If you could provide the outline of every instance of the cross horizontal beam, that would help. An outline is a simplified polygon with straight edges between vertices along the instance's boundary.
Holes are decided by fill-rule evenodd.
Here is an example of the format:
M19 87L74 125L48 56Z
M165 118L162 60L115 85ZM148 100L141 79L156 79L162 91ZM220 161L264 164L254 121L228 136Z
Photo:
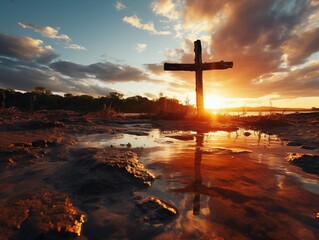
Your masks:
M164 70L177 71L200 71L217 69L225 69L232 68L233 66L233 62L227 62L221 61L219 62L204 63L198 64L190 64L170 63L164 63Z

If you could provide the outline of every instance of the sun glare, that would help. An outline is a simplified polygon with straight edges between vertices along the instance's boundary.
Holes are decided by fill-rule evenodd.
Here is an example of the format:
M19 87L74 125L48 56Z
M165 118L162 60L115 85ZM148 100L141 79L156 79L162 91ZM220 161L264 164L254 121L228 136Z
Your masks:
M227 107L226 100L225 98L220 96L214 95L210 95L205 97L205 108L210 109L218 109L225 108Z

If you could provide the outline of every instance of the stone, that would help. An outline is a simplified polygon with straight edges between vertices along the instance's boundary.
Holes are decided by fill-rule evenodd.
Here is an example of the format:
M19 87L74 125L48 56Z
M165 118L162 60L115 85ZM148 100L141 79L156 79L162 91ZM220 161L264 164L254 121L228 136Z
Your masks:
M141 162L139 162L137 154L131 151L125 150L121 150L110 148L103 149L99 148L83 148L81 149L72 149L70 152L71 158L70 165L59 171L51 177L56 179L52 181L64 181L60 184L67 188L67 190L83 196L90 196L105 195L123 191L132 191L150 186L155 179L155 175L146 169Z
M47 142L46 140L34 140L36 141L32 141L32 146L34 147L43 148L48 147Z
M158 226L158 224L162 224L166 223L171 220L178 215L178 211L176 207L172 204L153 196L142 199L138 202L136 211L135 212L135 216L138 216L137 220L154 226Z
M185 135L171 135L167 136L167 137L176 139L186 141L190 141L194 140L194 135L189 135L183 134Z
M244 136L248 137L249 136L252 134L249 132L245 131L244 134Z
M0 203L0 209L1 213L0 218L0 239L61 239L66 236L74 238L80 236L82 225L86 219L86 215L75 208L67 194L52 191L48 189L41 189L41 190L23 199Z
M318 155L304 154L294 153L290 153L286 159L292 164L297 166L301 168L306 172L314 174L319 175L319 157Z

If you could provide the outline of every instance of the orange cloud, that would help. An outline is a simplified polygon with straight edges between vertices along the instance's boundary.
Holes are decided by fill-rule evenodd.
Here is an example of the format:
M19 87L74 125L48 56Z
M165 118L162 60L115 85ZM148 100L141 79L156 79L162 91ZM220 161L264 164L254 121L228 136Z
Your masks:
M180 16L181 15L177 8L176 4L171 0L157 0L152 2L152 8L153 12L159 15L166 17L169 19L178 19Z
M314 70L307 65L307 58L313 54L319 51L319 24L311 21L319 16L319 5L314 5L312 1L295 0L297 1L281 0L255 1L251 0L233 1L186 0L183 12L183 30L195 23L205 23L201 33L207 32L210 36L203 44L203 61L234 61L234 68L230 70L216 71L208 71L204 73L204 84L207 91L218 91L229 97L252 97L265 96L275 93L281 96L313 96L314 92L312 89L318 89L319 85L318 75L313 74ZM173 50L167 55L168 61L183 62L193 62L194 57L193 46L194 39L187 38L183 48ZM193 90L190 84L194 82L194 74L175 72L170 74L188 84L189 90ZM293 71L289 68L293 69L302 63L306 64L301 70ZM272 81L264 81L266 76L273 76ZM308 77L304 78L305 71L308 71ZM205 35L201 35L200 39Z

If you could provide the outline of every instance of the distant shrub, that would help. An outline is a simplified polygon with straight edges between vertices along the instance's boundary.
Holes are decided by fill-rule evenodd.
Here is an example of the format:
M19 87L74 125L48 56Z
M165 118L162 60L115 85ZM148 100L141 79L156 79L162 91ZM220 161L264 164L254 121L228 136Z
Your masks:
M192 111L192 107L188 105L184 105L180 103L177 99L164 97L160 97L159 99L155 101L155 116L156 118L165 119L181 119L183 118Z

